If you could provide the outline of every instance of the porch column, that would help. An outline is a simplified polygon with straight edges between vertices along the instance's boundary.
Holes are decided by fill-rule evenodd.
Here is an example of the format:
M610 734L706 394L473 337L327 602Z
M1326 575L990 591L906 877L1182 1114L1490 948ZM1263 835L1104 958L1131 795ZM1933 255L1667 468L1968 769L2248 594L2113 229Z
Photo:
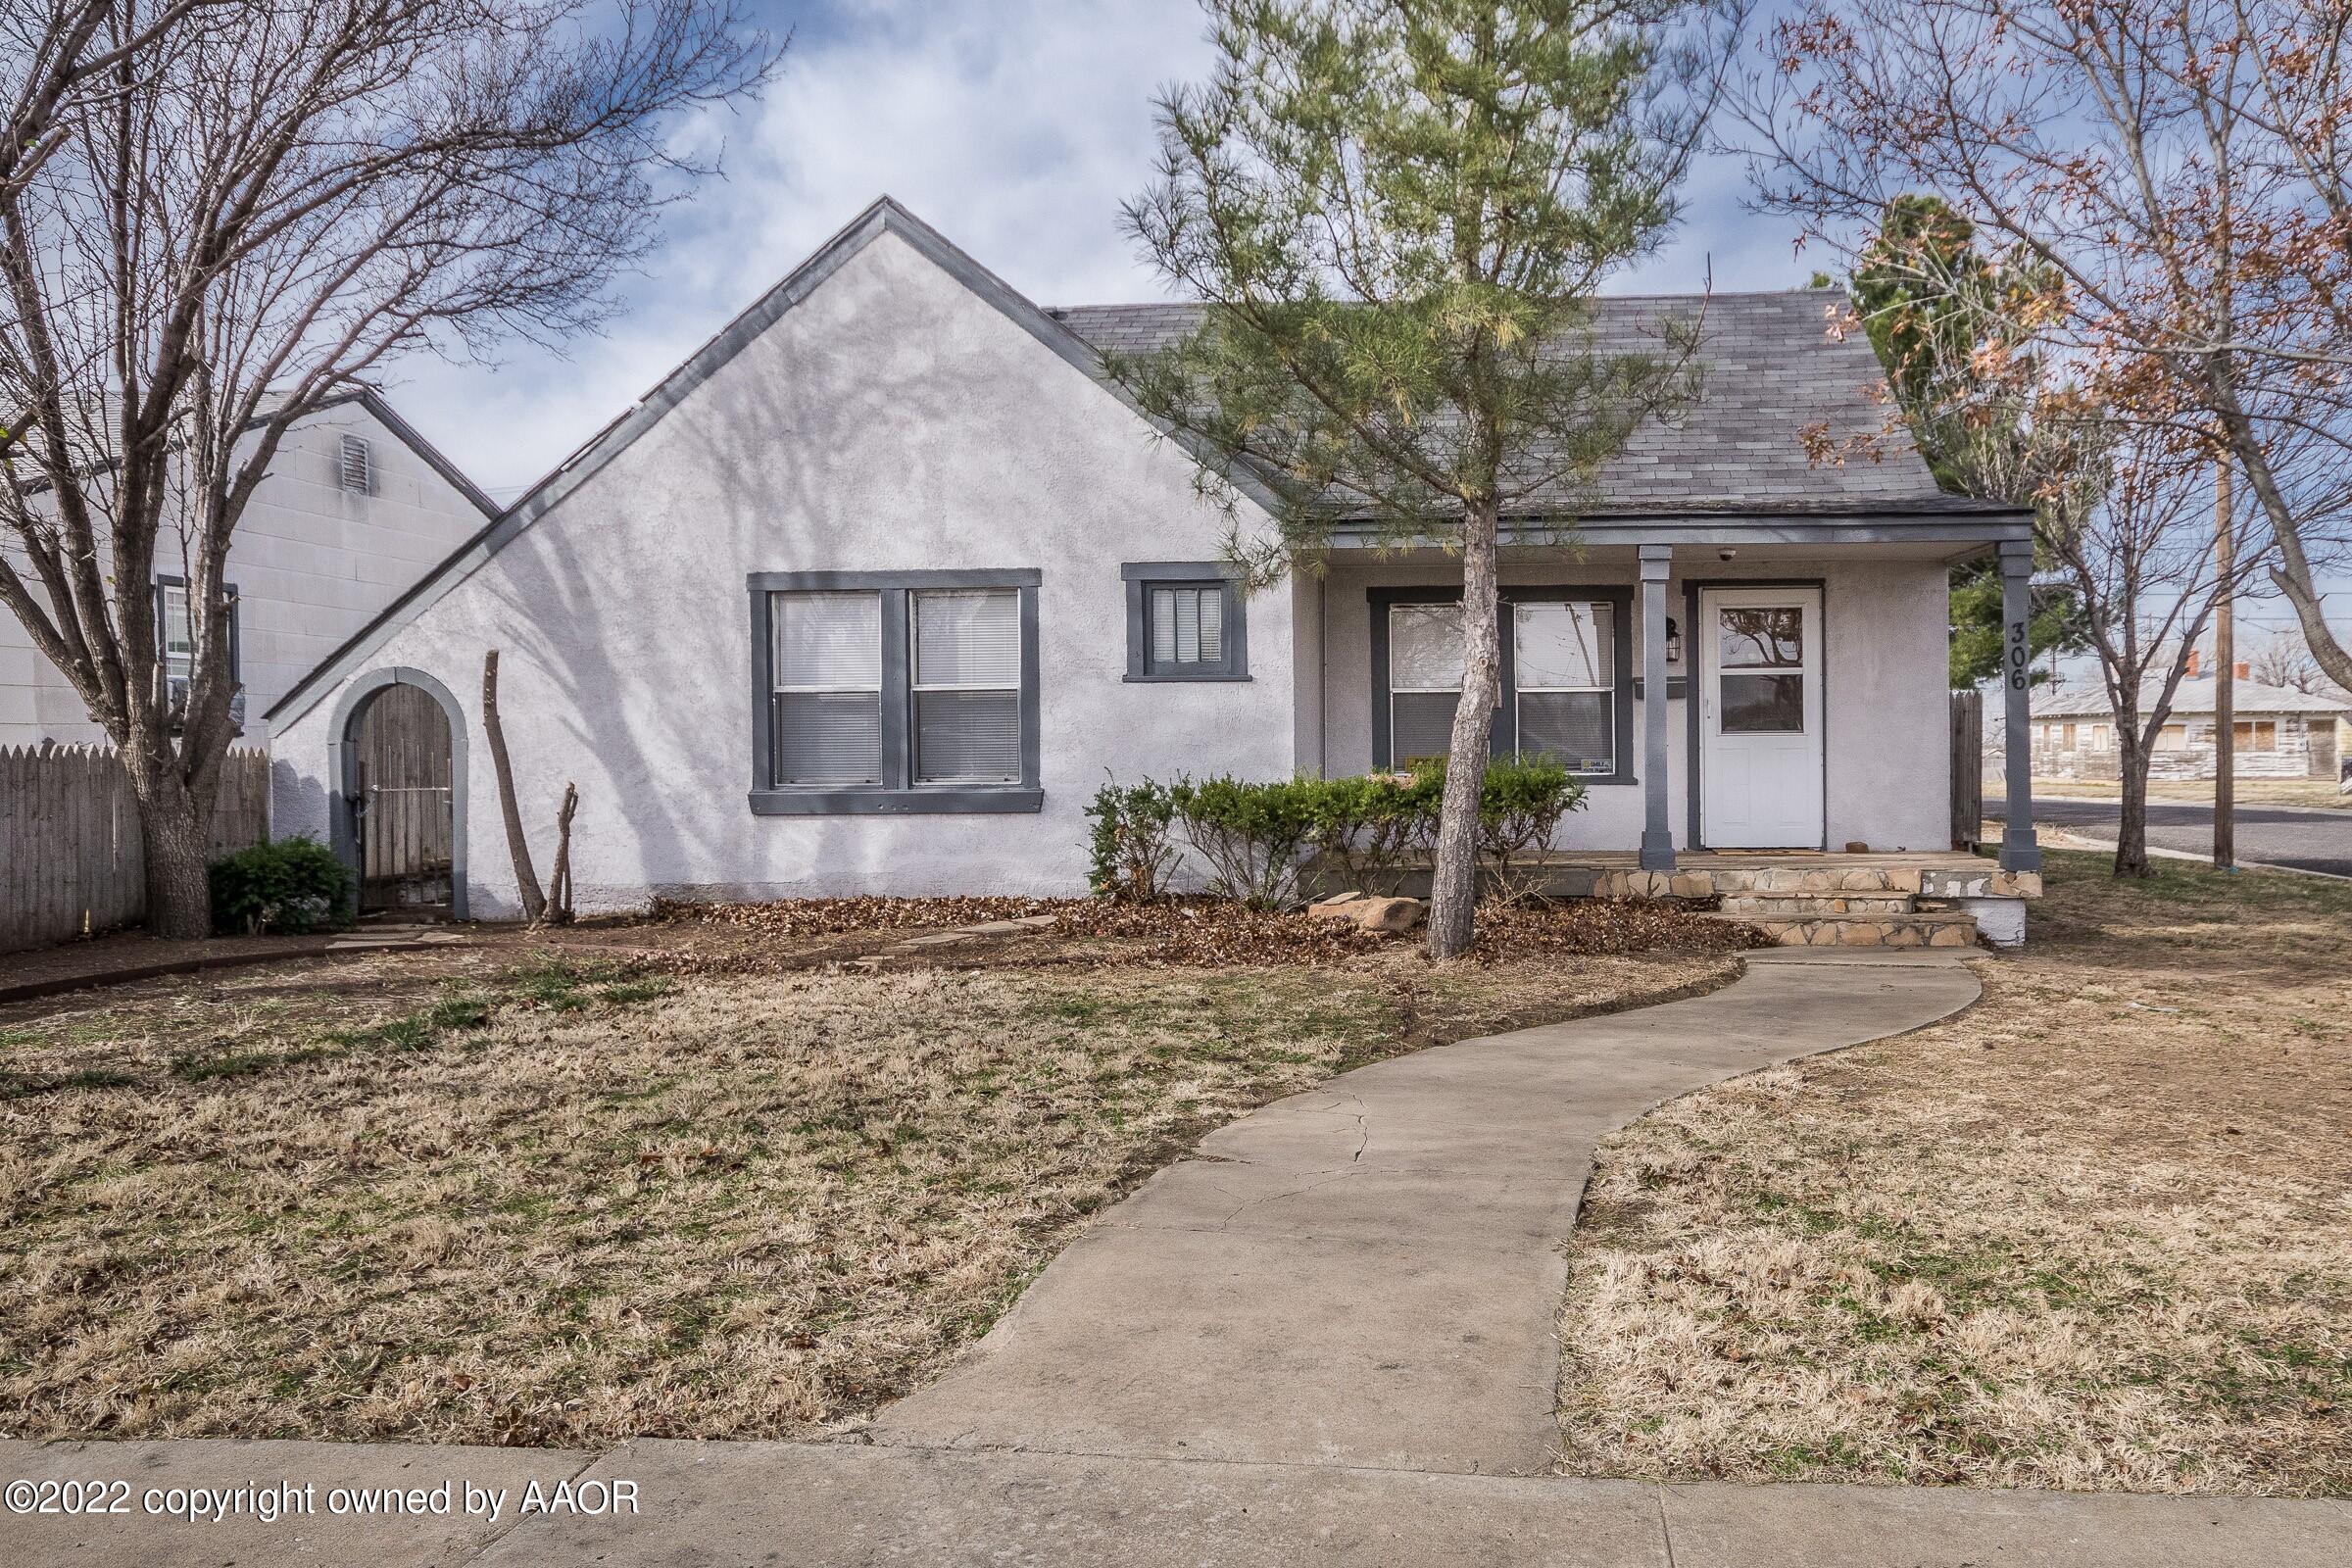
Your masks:
M1667 632L1667 592L1672 547L1646 544L1639 549L1643 687L1642 715L1643 739L1642 783L1645 816L1639 860L1642 870L1672 871L1677 863L1669 808Z
M2006 799L2000 864L2009 871L2039 871L2041 859L2033 818L2032 785L2030 587L2034 566L2032 541L2004 541L1998 546L2003 589L2003 612Z

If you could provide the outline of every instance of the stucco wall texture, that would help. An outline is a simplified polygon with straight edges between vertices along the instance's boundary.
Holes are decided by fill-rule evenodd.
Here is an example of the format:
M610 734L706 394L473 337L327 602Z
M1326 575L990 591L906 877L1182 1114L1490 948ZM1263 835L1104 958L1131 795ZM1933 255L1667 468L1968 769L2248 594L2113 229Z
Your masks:
M634 442L377 651L369 665L423 668L459 695L476 735L482 654L501 650L501 710L524 813L544 875L564 783L580 788L572 865L581 908L640 906L650 895L774 897L862 893L1078 893L1084 885L1085 806L1109 770L1124 778L1222 769L1252 777L1287 777L1296 767L1290 593L1259 594L1249 606L1250 681L1200 684L1126 683L1124 562L1216 558L1225 520L1194 493L1190 459L1160 443L1109 393L899 238L882 232ZM754 817L748 573L766 571L1039 568L1043 810L1035 814ZM322 688L277 736L276 830L326 832L335 687ZM513 912L516 901L486 745L470 749L468 877L473 913Z
M1215 559L1226 521L1195 495L1190 459L1152 434L1114 396L893 233L882 232L602 468L370 655L367 666L421 668L455 692L476 736L482 654L501 650L501 705L526 820L544 873L564 783L580 788L572 862L582 908L635 908L654 896L775 898L871 893L1076 893L1084 889L1086 804L1104 779L1223 771L1261 779L1369 765L1368 585L1446 581L1445 565L1350 562L1253 596L1249 607L1250 681L1193 684L1126 683L1123 562ZM755 571L1039 568L1043 809L1036 814L754 816L751 655L745 577ZM1829 843L1942 849L1948 803L1942 567L1935 561L1743 561L1736 571L1704 550L1676 568L1695 576L1826 579ZM277 733L276 830L326 833L338 686L321 686ZM472 746L468 780L468 899L477 916L513 912L516 903L487 747ZM1642 826L1639 787L1600 788L1563 835L1563 847L1634 848ZM1632 581L1626 561L1514 562L1509 580L1578 584ZM1673 824L1686 839L1683 710L1674 705Z

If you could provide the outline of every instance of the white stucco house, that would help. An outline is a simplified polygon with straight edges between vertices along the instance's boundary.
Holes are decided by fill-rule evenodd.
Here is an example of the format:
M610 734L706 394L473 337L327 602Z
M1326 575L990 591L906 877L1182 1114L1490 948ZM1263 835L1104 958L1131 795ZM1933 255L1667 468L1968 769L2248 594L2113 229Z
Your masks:
M230 658L243 687L240 746L267 745L266 710L457 545L478 532L499 509L373 390L353 390L294 425L231 537L224 577L234 597ZM0 747L107 744L72 683L39 652L17 616L0 609ZM185 569L171 560L175 546L168 536L159 546L154 601L167 665L186 658Z
M1197 495L1189 454L1153 431L1102 371L1098 352L1161 343L1197 318L1182 305L1041 309L887 198L868 209L606 429L294 685L271 710L276 831L316 830L351 854L358 728L384 693L436 710L450 733L460 912L500 915L516 905L478 705L484 652L500 652L502 715L530 831L547 838L566 780L581 792L571 861L580 907L635 907L650 898L1084 891L1086 803L1106 776L1352 774L1441 748L1458 678L1451 629L1458 577L1438 550L1380 552L1357 530L1275 589L1244 598L1219 561L1226 520ZM2028 518L1939 494L1916 453L1896 440L1877 462L1810 463L1803 431L1880 432L1879 370L1863 338L1834 331L1835 294L1718 295L1707 310L1704 403L1674 426L1645 428L1573 511L1508 518L1504 694L1495 744L1564 756L1592 785L1560 842L1663 872L1695 850L1950 852L1946 579L1955 559L2002 550L2023 613ZM1602 309L1601 336L1634 341L1671 301L1622 299ZM2025 820L2006 850L2013 869L2034 863Z

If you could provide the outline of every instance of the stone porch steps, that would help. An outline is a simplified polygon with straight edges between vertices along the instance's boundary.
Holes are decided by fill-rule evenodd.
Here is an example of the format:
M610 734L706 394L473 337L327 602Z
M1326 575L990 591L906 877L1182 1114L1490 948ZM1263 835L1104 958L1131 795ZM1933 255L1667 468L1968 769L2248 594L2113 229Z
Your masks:
M1784 910L1780 912L1736 912L1728 908L1707 917L1740 923L1758 929L1777 946L1921 948L1967 948L1977 945L1978 930L1975 918L1967 913L1918 910L1834 913Z
M1732 893L1721 897L1721 906L1724 912L1766 917L1787 917L1845 914L1897 914L1913 912L1916 901L1909 894L1893 893L1775 894Z

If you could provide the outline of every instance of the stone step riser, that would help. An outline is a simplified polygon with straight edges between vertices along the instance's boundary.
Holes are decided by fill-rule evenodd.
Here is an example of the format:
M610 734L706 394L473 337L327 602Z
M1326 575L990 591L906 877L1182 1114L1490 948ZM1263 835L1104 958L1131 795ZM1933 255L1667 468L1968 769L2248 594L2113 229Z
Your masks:
M1724 896L1720 905L1725 912L1767 918L1794 919L1809 916L1843 914L1901 914L1913 912L1916 902L1907 894L1795 894L1791 895L1735 894Z
M1725 912L1717 917L1737 921L1758 930L1775 945L1787 947L1845 947L1960 949L1976 946L1978 935L1975 919L1961 914L1850 914L1780 919Z

